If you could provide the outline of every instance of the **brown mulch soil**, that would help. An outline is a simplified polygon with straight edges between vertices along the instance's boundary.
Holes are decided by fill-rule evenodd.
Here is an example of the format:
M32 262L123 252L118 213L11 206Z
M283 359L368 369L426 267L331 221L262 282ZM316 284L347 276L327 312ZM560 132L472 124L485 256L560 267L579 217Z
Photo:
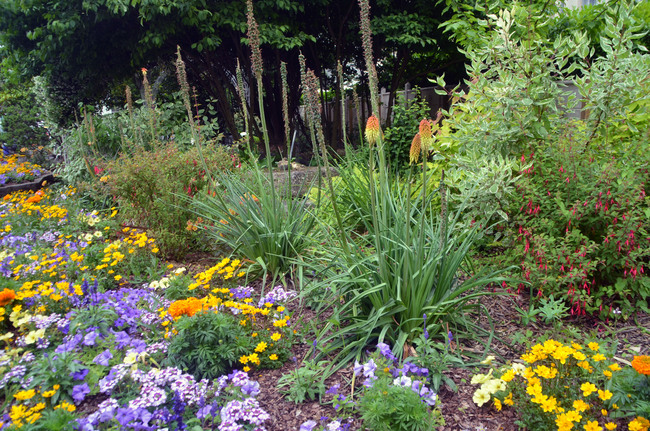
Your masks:
M265 424L268 431L297 431L301 424L309 420L318 421L322 418L336 418L337 414L329 402L333 395L325 395L322 404L317 401L296 404L286 399L276 386L280 377L300 366L311 348L310 341L293 345L292 354L295 359L274 370L255 370L250 373L251 378L259 382L261 391L257 401L272 416ZM514 431L520 429L515 423L518 414L512 408L498 412L488 405L478 408L471 399L477 386L470 383L472 376L488 369L452 368L444 374L453 380L459 388L456 393L443 386L439 393L440 407L445 423L438 431ZM541 336L551 334L554 327L540 323L532 323L525 327L520 324L520 315L514 304L524 310L528 309L528 298L524 295L496 295L482 298L481 303L488 310L491 322L484 315L476 317L476 322L486 330L494 325L495 335L488 353L497 357L496 362L501 364L518 359L521 354ZM569 327L574 326L594 338L618 339L619 343L615 358L623 364L630 360L632 355L650 354L650 332L641 328L650 328L650 315L641 313L636 316L636 321L606 323L592 319L565 319L557 331L566 333ZM189 272L195 273L215 264L214 257L206 254L196 254L187 257L182 264L174 262L174 266L186 266ZM484 346L478 343L468 345L462 342L455 346L467 362L476 362L476 357L484 354ZM336 373L326 381L328 387L338 383L349 392L349 383L352 379L352 364ZM296 323L313 321L318 318L311 309L298 310L292 320ZM364 430L361 418L351 418L351 430ZM518 338L519 344L512 343Z

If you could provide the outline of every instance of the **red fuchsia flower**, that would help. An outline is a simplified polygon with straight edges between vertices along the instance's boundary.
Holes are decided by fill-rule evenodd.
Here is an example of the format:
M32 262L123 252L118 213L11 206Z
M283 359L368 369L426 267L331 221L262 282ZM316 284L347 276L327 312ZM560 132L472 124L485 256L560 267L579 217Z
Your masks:
M95 175L100 175L103 171L103 169L98 166L94 166L94 169Z
M381 132L379 121L377 117L373 114L368 118L366 127L365 132L366 139L368 140L370 146L373 146L379 139Z

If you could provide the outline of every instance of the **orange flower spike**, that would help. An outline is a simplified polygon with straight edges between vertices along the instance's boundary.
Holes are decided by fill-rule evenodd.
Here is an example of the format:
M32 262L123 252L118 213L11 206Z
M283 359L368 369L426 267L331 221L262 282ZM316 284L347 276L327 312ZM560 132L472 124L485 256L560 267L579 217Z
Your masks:
M410 151L410 164L417 163L419 159L419 157L421 150L421 140L420 135L418 132L414 137L411 144Z
M370 146L373 146L379 139L381 131L379 121L375 115L371 115L368 119L365 131L365 136L368 141Z
M421 141L421 147L422 151L426 156L426 153L432 149L433 143L432 125L430 120L425 119L420 122L419 129L419 133Z

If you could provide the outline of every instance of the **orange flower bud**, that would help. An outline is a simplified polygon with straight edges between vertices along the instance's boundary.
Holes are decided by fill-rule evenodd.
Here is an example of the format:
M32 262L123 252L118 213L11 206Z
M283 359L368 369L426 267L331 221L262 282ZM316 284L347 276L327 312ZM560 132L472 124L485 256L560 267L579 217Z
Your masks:
M378 140L381 132L379 121L375 115L371 115L368 119L365 131L366 138L371 146L375 144Z
M419 128L419 132L421 140L421 147L423 152L425 153L432 149L433 144L432 125L430 120L425 119L420 122Z
M421 141L420 134L418 133L417 132L412 141L410 149L410 164L417 163L419 159L419 157L421 150Z

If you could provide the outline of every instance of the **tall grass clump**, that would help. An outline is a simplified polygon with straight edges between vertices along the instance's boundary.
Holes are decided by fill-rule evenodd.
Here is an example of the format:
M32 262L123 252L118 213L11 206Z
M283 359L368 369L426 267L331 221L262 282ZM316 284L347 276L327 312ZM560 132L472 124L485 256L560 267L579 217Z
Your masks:
M365 346L380 341L390 342L396 355L403 357L412 355L412 342L425 331L433 338L446 337L450 326L458 335L473 327L467 315L481 307L473 300L486 292L480 288L499 279L499 271L473 273L468 256L478 232L478 227L469 228L461 221L462 211L447 214L447 194L443 171L433 194L428 183L432 181L428 160L442 149L436 143L436 121L425 119L421 121L410 152L411 167L408 178L402 186L396 186L398 179L387 166L385 142L380 123L378 98L374 92L371 98L373 113L368 120L365 135L369 149L367 167L360 171L359 193L367 193L368 206L362 200L354 210L368 214L362 221L365 232L354 236L342 230L337 239L350 243L349 249L333 248L325 260L330 266L322 272L327 274L327 291L315 284L310 291L334 306L334 313L320 332L318 343L323 354L339 349L337 358L343 363L360 356ZM377 88L373 61L368 1L360 0L362 37L371 90ZM412 185L416 178L421 185L415 194Z
M277 191L272 161L270 146L263 105L264 96L262 77L263 68L258 27L253 14L253 3L249 0L247 4L248 32L251 50L252 73L255 78L258 93L259 111L266 154L266 170L258 167L256 163L251 163L249 175L245 177L214 172L216 193L208 194L194 204L194 212L208 222L203 225L207 234L215 241L224 244L254 263L250 268L261 270L265 278L269 276L274 280L290 272L293 266L301 261L312 244L311 234L314 227L314 220L306 210L307 198L294 199L291 194L291 176L288 177L288 185ZM237 77L239 94L247 129L249 121L241 71L238 66ZM254 160L250 143L250 137L247 132L246 143L249 160ZM287 87L283 85L283 91L288 91Z

